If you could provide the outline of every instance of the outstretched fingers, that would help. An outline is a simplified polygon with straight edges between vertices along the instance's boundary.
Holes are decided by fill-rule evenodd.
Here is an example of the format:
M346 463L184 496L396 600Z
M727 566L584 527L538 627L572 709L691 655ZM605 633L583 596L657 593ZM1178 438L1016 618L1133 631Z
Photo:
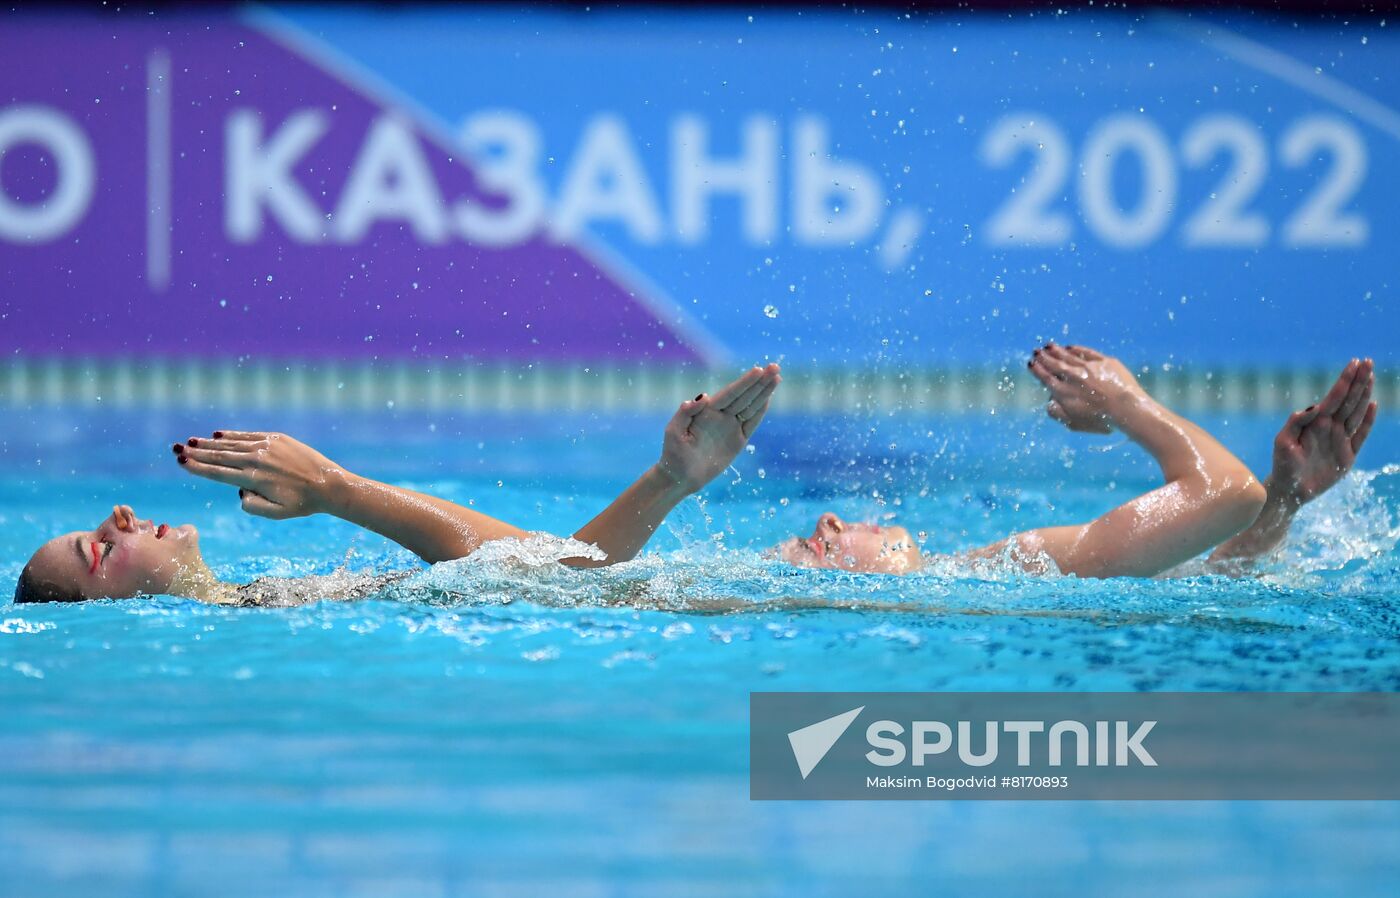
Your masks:
M176 444L176 455L206 464L232 468L244 468L253 466L256 462L258 456L248 451L236 451L206 448L202 446L192 447Z
M722 410L726 409L740 396L751 387L760 381L764 375L765 369L755 366L746 372L734 381L719 390L710 397L710 406Z
M239 493L242 508L247 513L257 516L276 519L286 517L286 509L263 496L250 490L240 489Z
M250 470L208 463L181 455L180 464L189 472L200 477L228 485L251 489L254 484L254 479Z
M1336 381L1324 397L1313 409L1314 413L1312 417L1323 416L1332 416L1339 410L1349 393L1353 382L1360 367L1360 362L1354 358L1343 370Z
M744 391L719 410L727 414L737 415L741 410L745 408L770 385L772 384L774 379L765 374L762 378L752 384Z
M232 430L217 430L212 433L212 438L217 440L240 441L257 441L266 439L269 434L262 432L248 432Z
M1064 347L1071 353L1086 361L1101 361L1107 357L1097 351L1085 346L1074 344Z
M1330 449L1338 470L1344 473L1350 469L1355 461L1355 452L1352 446L1350 434L1346 432L1343 422L1334 419L1331 423L1326 438L1330 440Z
M764 378L760 387L749 399L745 405L736 409L734 414L741 421L747 421L759 413L760 409L766 406L777 387L781 381L780 377L775 376L771 379Z
M1353 433L1360 422L1361 417L1370 400L1374 382L1373 364L1370 359L1365 359L1359 365L1350 387L1336 414L1337 418L1346 424L1348 433Z
M1077 359L1073 362L1067 361L1068 354L1061 349L1052 345L1050 349L1037 350L1037 357L1042 365L1051 375L1054 380L1065 380L1079 372L1082 363Z
M771 395L771 390L768 395L751 415L751 417L740 417L741 427L742 432L745 439L749 438L757 429L768 409Z
M1360 450L1371 430L1377 414L1377 406L1376 402L1371 402L1367 407L1362 419L1356 431L1351 437L1351 446L1353 454L1359 454Z
M210 437L190 437L183 445L190 448L214 449L231 452L241 452L245 453L252 452L260 443L256 441L246 440L214 439Z
M1043 347L1043 352L1062 364L1069 367L1080 368L1084 366L1084 359L1066 348L1052 342Z
M1057 378L1047 366L1045 362L1039 354L1036 354L1027 365L1035 377L1047 388L1054 389L1057 383Z

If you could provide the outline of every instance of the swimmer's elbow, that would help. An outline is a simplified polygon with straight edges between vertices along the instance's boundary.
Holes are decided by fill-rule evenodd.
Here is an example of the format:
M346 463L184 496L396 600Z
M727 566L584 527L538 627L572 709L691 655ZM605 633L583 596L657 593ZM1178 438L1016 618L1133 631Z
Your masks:
M1256 518L1266 504L1268 496L1266 487L1256 478L1251 474L1245 488L1246 495L1245 499L1251 511L1251 519Z
M1247 468L1227 479L1221 487L1219 501L1222 518L1226 520L1233 534L1243 530L1251 525L1257 519L1267 500L1267 490Z

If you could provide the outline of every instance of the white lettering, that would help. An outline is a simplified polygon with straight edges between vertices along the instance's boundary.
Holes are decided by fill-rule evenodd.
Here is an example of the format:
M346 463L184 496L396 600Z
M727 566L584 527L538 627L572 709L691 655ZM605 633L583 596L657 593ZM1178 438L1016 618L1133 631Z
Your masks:
M462 201L454 208L457 224L463 236L470 242L488 246L506 246L521 243L533 236L545 218L547 201L545 187L537 173L541 147L540 133L534 122L522 114L507 110L491 110L479 113L468 119L461 132L461 142L473 159L473 170L482 188L488 193L505 195L509 202L503 209L494 209L479 203Z
M1142 745L1142 741L1155 726L1157 721L1146 721L1140 724L1129 738L1127 730L1129 724L1125 721L1117 721L1115 729L1116 734L1115 747L1115 761L1117 766L1127 766L1129 751L1145 766L1157 766L1155 759Z
M288 236L304 243L315 243L324 237L322 214L291 175L290 169L328 129L327 118L320 109L304 109L292 114L265 145L262 141L262 121L259 112L249 109L239 109L230 114L226 124L225 227L228 237L235 242L248 243L255 241L262 233L264 204Z
M449 236L447 216L436 181L410 124L396 115L384 115L375 120L356 160L347 185L336 207L333 224L337 238L346 243L362 240L374 223L386 220L408 221L418 239L427 243L444 243Z
M1103 242L1122 248L1141 247L1155 240L1168 225L1176 200L1177 178L1170 147L1159 129L1148 119L1132 115L1122 115L1109 118L1097 126L1087 139L1082 154L1080 188L1081 207L1086 221ZM1142 183L1137 207L1125 212L1118 206L1113 187L1114 167L1120 153L1135 152L1141 164Z
M970 721L958 721L958 754L963 763L973 766L987 766L994 762L998 754L998 724L994 721L986 722L984 728L984 752L979 755L972 752L970 744Z
M1079 766L1089 766L1089 732L1085 725L1077 721L1060 721L1051 726L1048 737L1049 745L1048 760L1049 766L1061 766L1062 760L1064 735L1069 732L1076 736L1075 748L1076 758L1075 763Z
M773 239L777 230L777 176L778 134L775 124L756 115L746 118L743 130L743 150L740 159L722 162L708 157L709 133L707 124L697 116L689 115L677 118L672 127L672 197L676 231L682 243L697 244L709 235L708 201L713 194L723 191L736 193L742 201L742 232L750 243L762 243Z
M915 721L913 725L913 752L912 765L917 766L923 766L927 755L942 753L947 750L952 741L952 734L950 729L945 723L937 721ZM924 738L930 733L936 734L937 738L931 745Z
M828 149L827 125L821 120L810 116L799 119L794 128L793 182L794 233L799 241L814 244L850 244L871 236L879 224L882 190L878 180L857 164L847 161L835 162Z
M590 221L612 219L623 222L634 241L652 245L662 237L662 220L653 191L634 149L625 123L617 116L603 115L594 118L586 130L580 146L564 179L550 230L558 241L573 239Z
M874 721L867 729L866 738L872 749L864 755L871 763L881 766L895 766L905 762L906 750L902 742L895 738L903 734L905 728L896 722L887 720Z
M93 151L87 136L80 126L65 114L45 106L17 105L0 112L0 162L11 147L25 143L39 144L52 158L56 174L54 190L38 203L25 205L15 201L0 190L0 237L12 241L43 242L56 239L74 227L87 211L93 196L95 184L95 164Z
M1015 733L1017 737L1017 765L1022 766L1027 766L1031 763L1030 756L1030 734L1044 732L1045 726L1042 721L1005 721L1002 726L1007 733Z

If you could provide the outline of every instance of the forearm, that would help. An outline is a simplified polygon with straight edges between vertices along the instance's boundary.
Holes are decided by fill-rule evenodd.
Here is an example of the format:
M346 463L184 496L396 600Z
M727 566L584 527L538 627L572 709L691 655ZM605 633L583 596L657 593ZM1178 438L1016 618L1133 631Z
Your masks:
M529 532L470 509L442 499L339 471L328 485L322 510L393 540L427 562L432 563L464 557L485 542L508 537L526 537Z
M1152 455L1161 468L1165 482L1169 483L1186 479L1198 479L1206 485L1226 486L1255 479L1249 469L1206 431L1163 406L1145 393L1124 395L1110 405L1110 419L1114 426Z
M601 567L629 560L638 554L670 512L693 491L653 466L604 510L573 535L576 540L598 546L607 556L603 561L581 558L563 559L563 563L577 567Z
M1266 482L1268 497L1256 520L1241 533L1217 547L1207 560L1212 564L1253 559L1268 553L1283 542L1301 505L1299 501L1286 495L1271 482Z
M1029 554L1048 553L1063 572L1092 577L1127 576L1153 576L1199 554L1236 535L1256 519L1266 499L1265 492L1248 468L1203 430L1140 393L1126 396L1109 410L1110 421L1156 458L1166 481L1165 485L1126 503L1085 526L1044 528L1026 535Z

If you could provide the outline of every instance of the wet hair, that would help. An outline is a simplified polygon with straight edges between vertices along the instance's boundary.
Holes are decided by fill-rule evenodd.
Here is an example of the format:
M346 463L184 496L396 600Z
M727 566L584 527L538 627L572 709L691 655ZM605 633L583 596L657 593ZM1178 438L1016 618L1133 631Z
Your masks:
M83 597L50 582L42 581L35 577L30 566L26 565L19 577L13 598L14 604L54 602L70 602L79 600Z

